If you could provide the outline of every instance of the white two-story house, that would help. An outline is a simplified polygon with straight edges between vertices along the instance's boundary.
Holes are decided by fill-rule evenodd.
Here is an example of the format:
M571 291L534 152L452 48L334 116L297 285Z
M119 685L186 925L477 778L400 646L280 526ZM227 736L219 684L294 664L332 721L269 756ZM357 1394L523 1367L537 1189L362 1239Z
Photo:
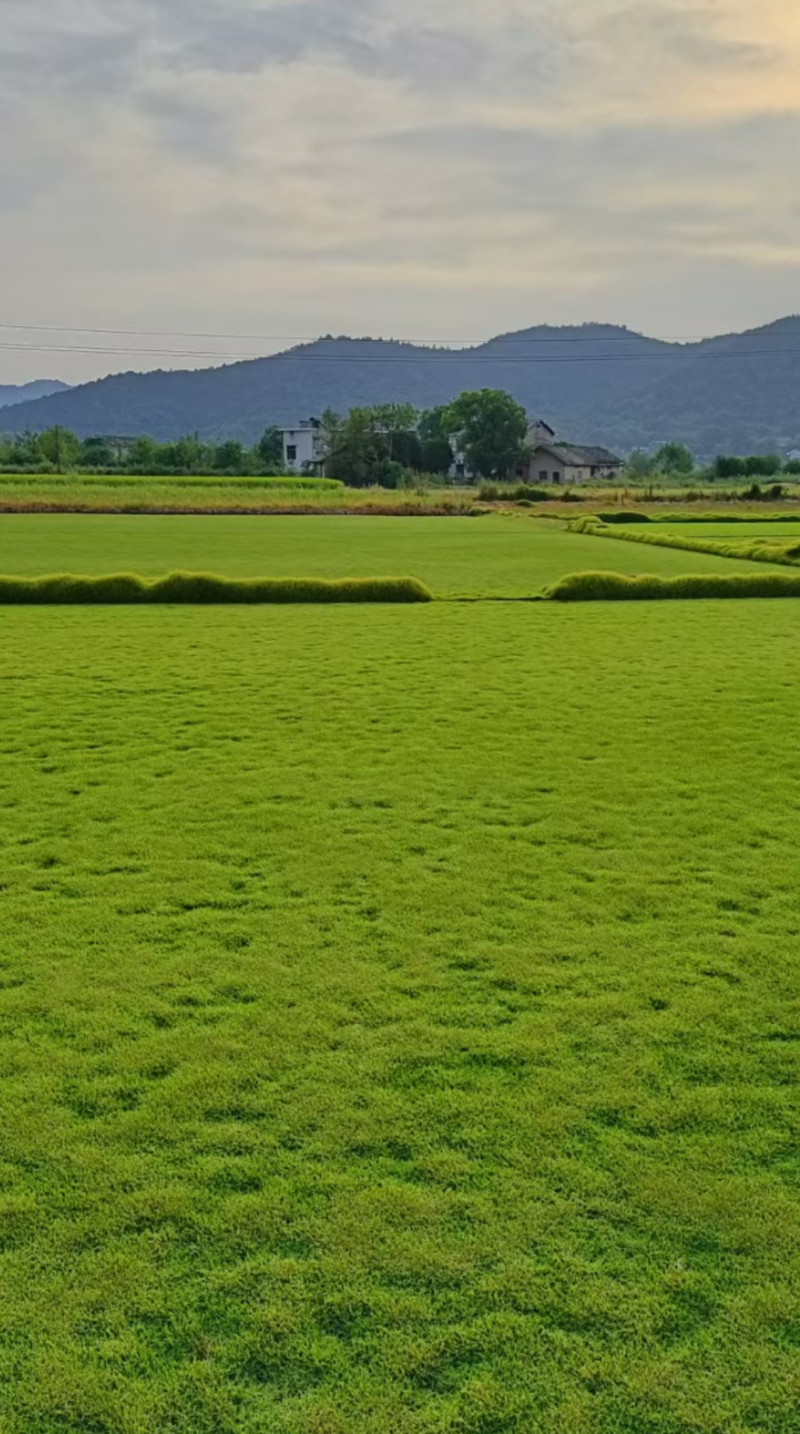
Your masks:
M284 471L288 474L306 474L321 475L324 469L324 451L320 420L313 417L307 420L303 420L295 427L282 429Z

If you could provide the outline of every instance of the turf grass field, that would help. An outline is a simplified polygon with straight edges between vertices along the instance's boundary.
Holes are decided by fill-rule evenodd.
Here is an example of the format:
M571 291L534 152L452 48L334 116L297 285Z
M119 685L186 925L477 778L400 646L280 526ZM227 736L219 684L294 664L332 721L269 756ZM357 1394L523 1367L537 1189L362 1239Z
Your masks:
M735 563L726 558L626 544L570 533L558 521L493 515L480 518L313 517L6 515L0 517L0 573L21 576L68 572L91 575L130 571L155 578L175 569L207 571L230 577L363 577L412 576L426 583L436 594L450 596L532 596L568 573L589 568L675 577L687 573L730 572ZM735 571L764 569L736 561Z
M799 772L792 754L800 665L794 604L707 603L608 606L438 605L417 609L12 610L0 614L0 1426L6 1434L675 1434L796 1434L800 1401Z

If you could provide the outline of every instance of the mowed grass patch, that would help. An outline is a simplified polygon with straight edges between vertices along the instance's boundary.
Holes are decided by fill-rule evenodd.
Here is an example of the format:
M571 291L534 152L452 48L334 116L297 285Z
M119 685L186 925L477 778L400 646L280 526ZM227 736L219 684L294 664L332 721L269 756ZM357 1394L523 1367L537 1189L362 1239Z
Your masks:
M319 577L331 579L401 573L417 578L441 596L532 596L568 573L588 568L666 576L728 571L732 560L653 547L644 549L568 532L559 522L521 517L439 518L175 516L5 515L0 518L0 573L23 577L63 571L91 574L134 572L153 578L174 570L207 571L230 577Z
M800 1394L800 1157L798 1150L800 863L796 838L800 777L787 751L800 682L796 616L790 603L560 607L556 604L344 609L21 609L0 615L0 1426L10 1434L212 1434L564 1434L795 1433Z

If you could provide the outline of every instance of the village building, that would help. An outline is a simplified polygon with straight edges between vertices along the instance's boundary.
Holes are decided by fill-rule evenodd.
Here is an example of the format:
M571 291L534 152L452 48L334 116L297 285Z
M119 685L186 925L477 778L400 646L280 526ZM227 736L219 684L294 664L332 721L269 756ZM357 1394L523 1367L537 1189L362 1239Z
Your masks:
M529 429L527 454L523 462L516 467L515 476L521 482L536 485L571 485L602 479L618 478L624 465L622 459L603 447L577 445L557 441L554 430L540 420Z
M528 430L526 453L522 460L507 477L539 487L546 485L569 485L620 477L625 461L603 447L584 446L558 441L554 430L545 422L539 421ZM452 481L473 482L475 477L471 471L459 437L454 435L451 439L453 462L449 475Z
M283 455L283 471L288 474L304 474L321 475L324 470L324 450L321 419L313 418L301 421L295 427L282 429Z

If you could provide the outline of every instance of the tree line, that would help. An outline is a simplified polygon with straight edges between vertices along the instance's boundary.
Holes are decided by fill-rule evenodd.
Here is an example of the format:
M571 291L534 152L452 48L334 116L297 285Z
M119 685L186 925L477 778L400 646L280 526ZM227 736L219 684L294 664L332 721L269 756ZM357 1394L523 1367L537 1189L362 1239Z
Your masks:
M526 458L529 423L525 409L503 391L485 389L463 393L451 403L423 411L403 402L352 408L345 416L328 409L320 420L321 465L326 475L353 487L403 488L425 480L466 482L466 472L478 480L502 480ZM285 473L282 430L270 425L252 448L235 439L204 441L194 435L163 444L146 435L132 440L98 436L82 439L59 426L40 434L29 432L0 439L0 470L11 472L65 473L76 472L145 476L273 476ZM800 460L783 461L779 455L719 456L709 468L699 469L690 450L679 442L668 442L652 453L636 449L627 460L626 475L631 479L690 477L699 472L708 480L800 475ZM465 471L458 472L457 457Z
M354 487L377 486L392 488L413 485L424 475L442 482L450 473L455 463L454 440L467 470L482 479L503 476L524 454L528 425L526 411L505 393L489 390L463 394L451 404L422 411L403 403L356 407L343 416L328 408L319 429L325 474ZM0 469L13 472L63 473L78 472L144 476L193 475L245 476L278 475L285 471L282 431L271 425L251 449L235 438L212 443L191 435L163 444L148 436L129 439L96 436L82 439L60 426L40 434L29 432L0 439Z
M627 460L626 473L631 478L650 478L699 474L707 481L800 475L800 460L792 459L784 460L776 454L742 456L719 455L710 466L699 466L689 448L680 443L672 442L664 444L654 453L636 449Z
M280 474L283 468L283 443L280 428L270 427L252 449L235 439L212 442L202 441L195 436L186 436L174 442L160 443L147 435L128 440L109 437L90 437L82 440L69 430L57 426L42 433L25 432L15 437L0 438L0 468L8 472L66 473L77 472L156 476L212 475L231 476Z

